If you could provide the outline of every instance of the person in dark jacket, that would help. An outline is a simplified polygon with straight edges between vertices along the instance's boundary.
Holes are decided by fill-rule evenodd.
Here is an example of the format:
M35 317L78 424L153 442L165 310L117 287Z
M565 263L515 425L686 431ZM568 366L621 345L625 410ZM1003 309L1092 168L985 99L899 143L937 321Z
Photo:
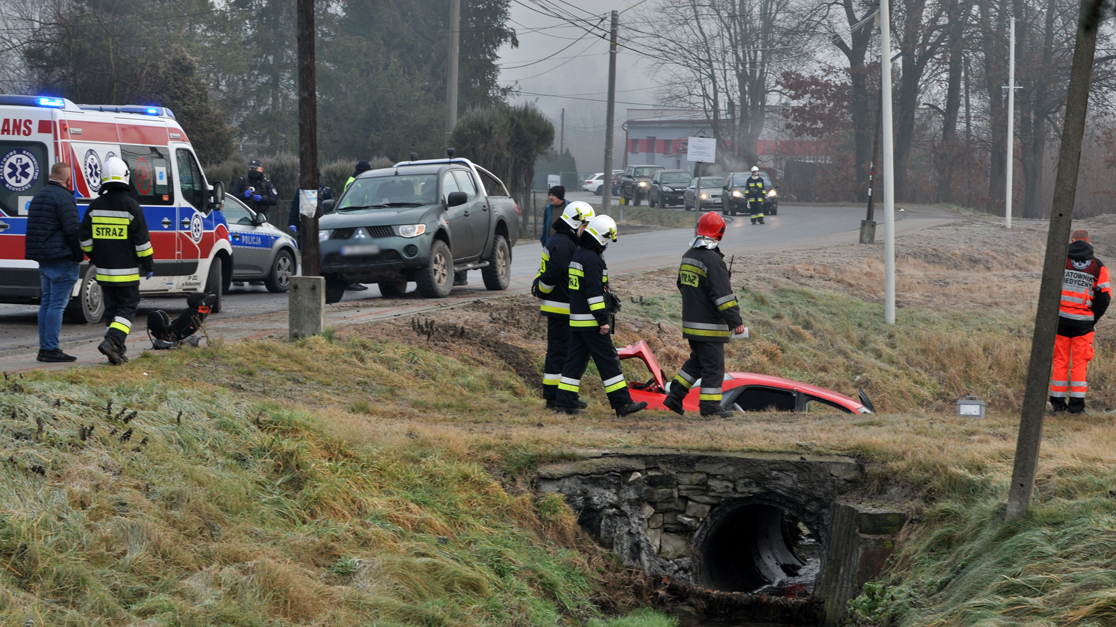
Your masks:
M1095 257L1088 232L1084 230L1075 230L1072 236L1065 267L1053 361L1050 400L1054 412L1082 413L1085 408L1085 397L1088 387L1087 374L1088 364L1094 356L1093 342L1096 324L1105 313L1111 302L1111 290L1109 273L1106 266Z
M578 241L587 223L594 215L594 210L587 202L568 203L565 209L553 224L555 235L549 238L542 254L539 271L532 285L532 293L541 300L541 315L547 318L547 349L544 363L543 394L547 409L556 409L556 401L559 382L567 357L570 341L570 328L569 323L570 307L567 289L569 265L578 249ZM578 406L585 407L585 403L579 399Z
M353 174L346 181L343 191L348 189L348 188L361 173L371 170L371 164L365 160L361 160L355 165Z
M124 161L117 157L111 157L104 162L100 196L91 202L81 223L80 244L96 267L96 278L101 288L105 305L105 317L108 328L104 339L97 349L115 366L127 361L125 344L140 301L139 283L142 275L150 278L153 274L153 250L142 208L130 194L130 174Z
M255 158L249 164L248 176L240 178L234 186L231 193L250 207L256 212L266 216L269 208L278 204L278 194L273 184L264 175L264 170L262 162Z
M77 358L65 353L58 346L63 313L70 300L73 287L79 277L79 264L85 257L79 245L79 216L72 192L69 188L71 169L68 164L59 162L52 166L47 184L31 200L27 217L25 247L25 258L39 262L41 301L38 317L39 349L37 360L41 362L72 362Z
M760 177L758 167L753 166L751 170L751 176L746 182L746 189L745 196L749 209L751 224L764 224L764 201L766 197L767 190L765 188L764 180Z
M564 186L557 185L550 188L548 196L549 203L545 206L543 214L543 227L540 237L540 241L545 248L550 236L550 227L555 215L560 215L568 204L564 199L565 191Z
M730 284L730 275L718 246L725 231L725 222L717 213L702 215L690 248L682 257L677 283L682 299L683 337L689 341L692 353L670 385L670 391L663 404L676 413L683 414L683 400L697 379L702 379L699 394L699 409L702 416L732 417L732 412L721 407L724 370L724 346L730 339L731 333L742 334L744 329L738 302Z
M614 331L609 305L610 294L607 267L602 256L609 240L616 241L616 223L610 216L600 215L589 221L579 239L579 248L569 265L568 291L570 303L570 345L567 359L560 378L556 399L556 411L575 415L584 411L578 406L580 381L591 356L596 365L610 404L618 417L629 415L646 408L647 402L633 403L610 332Z
M301 215L299 209L299 196L297 192L291 202L290 210L288 220L288 229L295 235L301 249L302 245L300 232L301 230ZM318 196L319 207L322 202L326 200L330 200L334 198L332 189L322 184L321 179L321 173L319 169L318 174L319 183Z

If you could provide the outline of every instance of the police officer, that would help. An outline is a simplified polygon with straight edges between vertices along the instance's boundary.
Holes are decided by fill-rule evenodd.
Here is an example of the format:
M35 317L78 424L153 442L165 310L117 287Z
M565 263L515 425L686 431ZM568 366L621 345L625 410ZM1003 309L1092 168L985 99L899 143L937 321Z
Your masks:
M588 221L594 217L594 210L587 202L568 203L553 225L556 234L549 238L543 251L539 271L532 285L532 293L541 300L540 313L547 318L547 350L544 363L543 394L547 409L556 409L555 403L562 370L566 362L570 343L570 307L567 289L569 265L578 249L578 241ZM585 402L578 399L578 407L586 406Z
M361 173L371 170L371 164L365 160L360 160L355 166L352 174L347 180L344 186L345 191Z
M1110 277L1106 266L1094 256L1088 232L1084 230L1076 230L1072 235L1064 274L1054 355L1050 400L1054 412L1082 413L1085 408L1085 396L1088 388L1087 375L1088 364L1094 354L1093 344L1095 325L1105 313L1111 301Z
M582 409L577 405L580 381L591 356L595 362L611 406L619 417L629 415L646 408L647 403L632 401L610 333L613 329L609 304L611 296L608 284L607 268L602 255L609 241L616 241L616 224L610 216L598 215L589 221L579 239L580 246L569 266L568 292L570 303L570 341L569 352L559 383L556 401L557 411L573 414L581 413Z
M264 175L264 169L262 163L259 159L253 159L249 164L248 176L240 178L234 186L231 193L246 203L256 212L266 216L268 209L278 204L278 196L275 187Z
M764 224L764 215L763 206L766 195L766 191L763 179L759 175L759 168L754 165L751 169L751 176L746 183L746 188L745 197L748 202L751 224Z
M139 282L142 274L149 278L153 275L153 250L142 209L130 193L130 175L127 165L118 157L111 157L104 162L100 196L91 202L80 225L80 245L96 268L95 277L101 288L105 305L105 317L108 329L98 349L114 366L127 362L125 343L140 301Z
M730 276L718 246L725 232L725 221L717 213L707 213L700 219L690 248L682 257L677 284L682 296L683 337L689 341L692 352L672 383L664 405L676 413L683 414L683 400L700 376L699 407L702 417L732 417L732 412L721 407L724 372L724 345L729 341L731 333L743 334L744 328L737 300L730 284Z

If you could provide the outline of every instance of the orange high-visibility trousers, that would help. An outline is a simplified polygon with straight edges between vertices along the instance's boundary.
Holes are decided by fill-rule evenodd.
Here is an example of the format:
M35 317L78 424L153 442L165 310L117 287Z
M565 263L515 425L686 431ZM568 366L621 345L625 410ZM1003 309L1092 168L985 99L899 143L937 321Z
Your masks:
M1093 342L1094 332L1075 337L1056 335L1053 363L1052 381L1050 396L1056 398L1084 399L1088 388L1087 377L1087 367L1094 354Z

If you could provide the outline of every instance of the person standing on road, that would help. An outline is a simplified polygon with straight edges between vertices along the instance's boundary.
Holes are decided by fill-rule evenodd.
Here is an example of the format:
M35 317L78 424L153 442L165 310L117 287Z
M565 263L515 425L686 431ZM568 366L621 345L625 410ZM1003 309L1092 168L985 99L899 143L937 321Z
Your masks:
M561 215L553 224L555 235L549 238L542 254L539 271L532 285L532 294L541 299L540 313L547 318L547 349L544 363L543 394L547 409L555 409L559 382L566 362L570 343L570 305L567 287L569 283L569 265L578 249L577 242L585 228L585 224L594 216L594 209L585 202L568 203ZM586 407L585 402L578 399L577 407Z
M763 179L759 176L759 168L754 165L751 169L751 177L747 180L745 196L749 209L751 224L764 224L764 201L766 197L766 191Z
M96 269L95 277L101 288L105 305L105 317L108 329L98 349L114 366L127 362L125 342L128 336L140 301L139 282L141 276L153 277L153 250L142 208L130 194L130 173L124 161L117 157L111 157L104 162L100 196L91 202L81 223L80 236L81 249L88 254Z
M278 201L278 194L273 184L264 175L263 163L258 159L253 159L249 164L248 176L239 178L231 193L251 207L255 212L266 216L270 207L277 205Z
M26 227L25 258L39 263L41 302L38 315L39 349L37 360L41 362L74 362L76 358L60 350L59 341L63 313L70 300L73 287L79 276L79 264L85 257L79 245L80 220L73 193L69 188L71 169L68 164L59 162L52 166L47 185L34 195L29 205Z
M540 236L541 243L545 247L550 237L550 226L553 220L553 216L564 211L567 204L564 197L566 192L563 185L557 185L550 188L548 195L548 203L544 208L542 224L543 226Z
M726 229L724 219L716 213L707 213L699 220L695 238L682 258L677 283L682 299L683 337L689 341L691 354L672 382L664 406L680 415L684 414L683 400L697 379L702 379L699 394L699 409L702 417L732 417L732 412L722 407L722 385L725 371L724 358L724 345L730 341L731 333L742 334L744 329L738 302L730 284L730 275L718 246Z
M288 219L288 228L295 237L298 242L300 250L302 247L301 232L301 215L299 205L299 195L296 193L292 199ZM331 188L322 184L321 173L319 169L318 174L319 181L318 196L319 207L322 202L326 200L330 200L334 198L333 193Z
M633 402L624 377L617 352L609 334L614 331L613 313L619 308L614 306L608 283L607 267L602 256L610 240L615 242L617 238L615 221L610 216L598 215L589 221L579 239L579 248L569 265L568 291L570 303L570 343L568 357L560 378L556 400L556 411L573 415L583 411L578 405L581 378L591 356L596 365L611 406L621 418L646 408L647 402Z
M1058 327L1055 342L1050 400L1054 413L1067 411L1076 414L1085 410L1085 396L1088 388L1087 375L1088 362L1094 357L1093 342L1096 324L1105 313L1111 301L1111 290L1109 274L1105 265L1095 257L1087 230L1076 230L1072 235L1062 287Z
M355 165L353 173L347 180L344 186L345 191L361 173L371 170L371 164L365 160L361 160Z

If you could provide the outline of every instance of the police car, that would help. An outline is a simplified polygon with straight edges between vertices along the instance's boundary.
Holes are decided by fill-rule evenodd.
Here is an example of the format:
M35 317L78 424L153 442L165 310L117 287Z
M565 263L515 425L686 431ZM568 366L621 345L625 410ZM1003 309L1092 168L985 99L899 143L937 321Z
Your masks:
M204 290L218 296L212 311L220 311L221 296L231 281L233 252L226 220L219 208L224 196L223 183L208 184L188 138L168 108L149 106L79 105L62 98L0 94L0 303L37 304L41 296L37 262L24 259L27 211L31 198L46 184L52 163L67 162L73 170L72 184L78 195L79 214L83 216L89 202L99 194L104 160L114 156L122 158L131 170L132 192L144 210L154 252L154 277L139 281L142 294L187 294ZM93 323L101 319L105 307L90 263L83 264L68 312L72 321Z
M253 211L233 195L225 195L221 210L228 224L233 252L233 281L262 281L270 292L280 293L289 291L290 277L297 275L298 269L297 243L294 238L268 223L263 215Z

